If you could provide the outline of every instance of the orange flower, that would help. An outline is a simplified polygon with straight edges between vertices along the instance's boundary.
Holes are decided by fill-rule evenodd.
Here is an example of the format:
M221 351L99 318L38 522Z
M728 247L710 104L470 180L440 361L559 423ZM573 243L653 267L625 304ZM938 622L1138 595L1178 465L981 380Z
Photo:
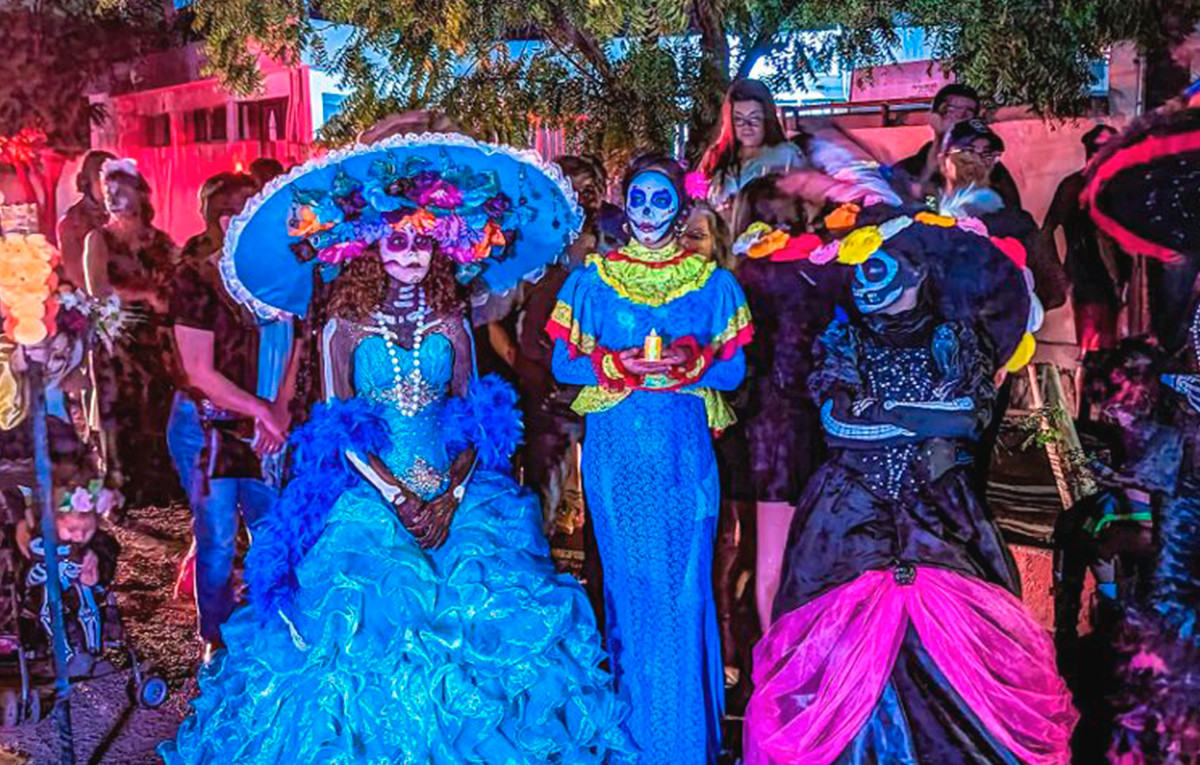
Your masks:
M947 228L956 227L957 223L956 218L936 214L928 212L921 212L914 216L915 220L926 225Z
M332 227L332 224L323 224L319 219L315 211L309 206L305 205L298 208L298 219L295 226L289 227L289 235L293 236L302 237L317 233Z
M747 256L752 259L760 259L771 255L780 250L788 244L790 236L786 231L775 229L761 237L747 250Z
M399 230L403 228L407 225L412 227L416 233L423 234L427 234L433 231L437 221L436 216L424 208L417 208L412 212L392 224L393 230Z
M847 203L842 205L825 217L825 224L827 229L834 231L849 229L855 227L861 209L858 204L851 203Z
M476 261L488 258L492 252L492 248L497 246L502 247L508 242L503 232L495 221L489 220L483 230L483 238L473 246L473 254Z

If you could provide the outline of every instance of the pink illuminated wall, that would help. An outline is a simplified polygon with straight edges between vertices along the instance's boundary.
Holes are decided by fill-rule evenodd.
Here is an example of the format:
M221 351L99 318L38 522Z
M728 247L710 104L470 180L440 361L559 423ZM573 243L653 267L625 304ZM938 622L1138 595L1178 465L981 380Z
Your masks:
M215 80L202 80L105 98L110 118L93 133L93 145L136 160L152 190L156 213L156 225L169 233L178 245L203 228L198 208L198 192L204 180L221 171L245 170L254 159L265 156L279 159L286 167L310 158L313 133L309 72L304 66L287 68L267 64L263 91L248 100L286 99L286 112L283 121L272 119L270 136L248 140L242 135L246 132L239 124L238 100L221 90ZM216 141L196 135L192 115L196 110L209 109L225 106L226 138ZM158 143L162 143L161 120L169 120L169 143L155 146L155 129L148 123L159 119Z

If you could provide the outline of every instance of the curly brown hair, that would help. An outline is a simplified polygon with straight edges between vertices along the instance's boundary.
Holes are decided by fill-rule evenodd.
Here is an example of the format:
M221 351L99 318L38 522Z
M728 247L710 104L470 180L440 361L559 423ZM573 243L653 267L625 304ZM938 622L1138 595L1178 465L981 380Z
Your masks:
M345 266L334 283L328 311L328 316L363 322L381 306L387 293L390 278L379 255L378 246L374 245L368 251ZM440 315L463 315L466 308L464 292L455 275L454 264L450 259L439 254L435 249L427 276L421 284L430 307Z

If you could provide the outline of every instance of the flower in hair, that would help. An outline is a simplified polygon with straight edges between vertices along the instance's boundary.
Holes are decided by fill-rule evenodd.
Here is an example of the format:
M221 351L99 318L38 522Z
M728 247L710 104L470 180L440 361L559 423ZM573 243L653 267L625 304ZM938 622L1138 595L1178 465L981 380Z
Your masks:
M858 265L868 260L883 244L884 238L879 228L875 226L868 226L854 230L843 239L838 251L838 262L848 265Z

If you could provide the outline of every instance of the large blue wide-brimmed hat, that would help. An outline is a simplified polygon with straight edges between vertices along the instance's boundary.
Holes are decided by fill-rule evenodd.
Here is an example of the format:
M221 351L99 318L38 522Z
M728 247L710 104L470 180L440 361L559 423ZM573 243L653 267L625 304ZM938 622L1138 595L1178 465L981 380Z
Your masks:
M479 142L458 134L410 134L338 151L309 162L270 182L229 225L221 261L221 274L231 294L264 320L306 315L312 297L315 272L332 279L341 265L359 256L397 226L411 225L435 240L439 254L456 261L459 280L491 293L507 292L524 280L536 280L547 266L559 261L580 231L584 216L574 193L557 166L543 161L535 152Z

